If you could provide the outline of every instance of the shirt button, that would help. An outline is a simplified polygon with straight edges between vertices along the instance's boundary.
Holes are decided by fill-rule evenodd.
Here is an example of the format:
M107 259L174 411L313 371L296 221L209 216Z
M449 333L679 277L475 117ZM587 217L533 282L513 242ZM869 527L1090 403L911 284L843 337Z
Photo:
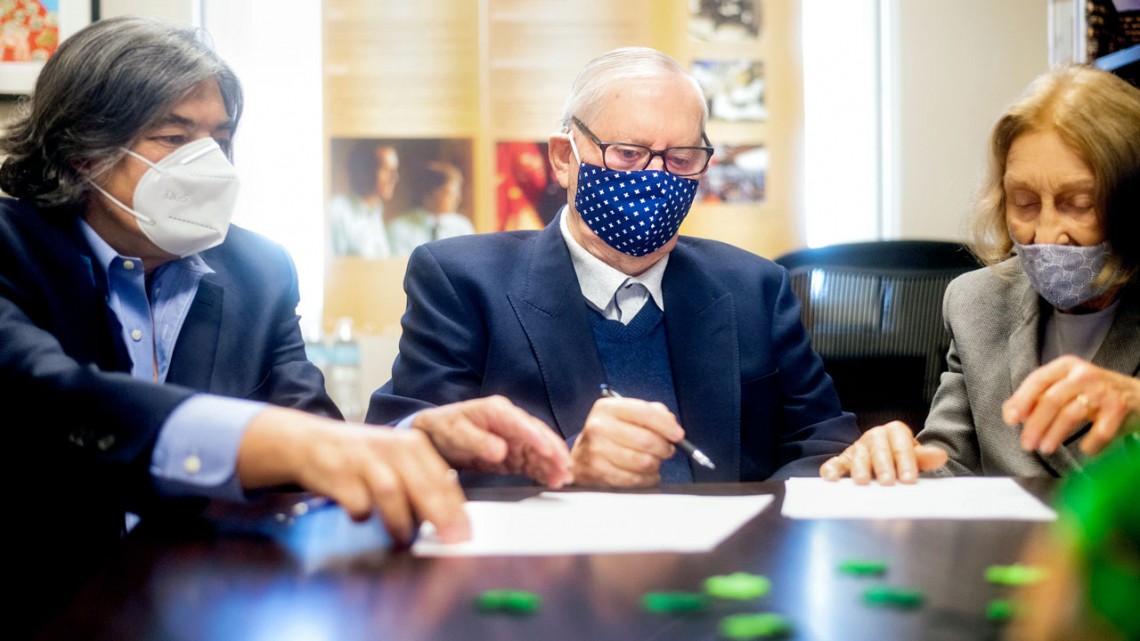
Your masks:
M183 460L183 470L189 474L197 474L201 469L202 463L199 457L195 455L190 455Z
M133 270L135 266L135 265L134 261L129 260L125 260L122 265L124 269L129 270Z
M139 329L134 329L131 333L131 338L135 341L140 341L142 337L142 331Z

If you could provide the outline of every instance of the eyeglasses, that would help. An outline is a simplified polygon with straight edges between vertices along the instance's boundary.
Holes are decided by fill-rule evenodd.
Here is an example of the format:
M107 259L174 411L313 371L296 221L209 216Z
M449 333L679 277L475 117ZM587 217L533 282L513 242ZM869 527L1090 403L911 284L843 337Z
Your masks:
M700 175L706 170L715 150L703 132L702 139L708 146L693 146L671 147L659 151L643 145L629 143L603 142L576 117L572 117L571 121L598 146L602 153L603 164L606 169L621 171L638 171L646 169L654 157L661 157L666 171L671 174L684 177Z

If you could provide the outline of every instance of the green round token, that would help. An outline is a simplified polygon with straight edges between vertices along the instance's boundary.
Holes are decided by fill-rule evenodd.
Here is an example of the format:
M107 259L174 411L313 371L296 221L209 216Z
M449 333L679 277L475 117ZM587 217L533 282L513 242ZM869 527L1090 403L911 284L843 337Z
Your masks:
M986 618L991 621L996 622L1004 622L1018 615L1020 608L1016 602L1008 599L996 599L989 602L986 609Z
M838 568L841 573L860 576L880 576L886 573L888 566L887 561L867 559L849 559L841 563Z
M764 596L769 592L771 585L770 581L764 576L740 572L727 575L712 576L704 582L705 593L715 598L737 600L748 600Z
M1041 567L1014 564L1007 566L989 566L986 571L986 580L991 583L1014 586L1020 586L1034 584L1044 579L1048 573Z
M684 592L651 592L642 596L642 605L646 610L659 613L697 613L705 611L708 607L708 600L703 594Z
M782 637L790 634L792 629L791 623L782 615L770 613L760 614L741 614L728 616L721 620L718 626L718 633L725 638L739 640Z
M871 605L891 606L901 608L916 608L922 605L924 598L923 593L918 590L903 588L895 588L883 586L868 588L863 594L864 601Z
M513 590L498 589L483 592L476 598L476 606L480 611L489 612L503 612L515 614L530 614L541 608L542 600L539 595L529 592Z

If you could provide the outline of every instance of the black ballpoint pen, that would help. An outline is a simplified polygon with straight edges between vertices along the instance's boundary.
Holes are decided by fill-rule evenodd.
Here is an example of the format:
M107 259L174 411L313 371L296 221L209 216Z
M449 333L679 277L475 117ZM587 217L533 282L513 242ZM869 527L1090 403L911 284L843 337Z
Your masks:
M676 443L677 447L699 464L709 469L715 470L715 464L702 452L698 449L687 439L683 438L680 442ZM602 396L614 398L622 398L622 395L607 384L603 383L599 385Z

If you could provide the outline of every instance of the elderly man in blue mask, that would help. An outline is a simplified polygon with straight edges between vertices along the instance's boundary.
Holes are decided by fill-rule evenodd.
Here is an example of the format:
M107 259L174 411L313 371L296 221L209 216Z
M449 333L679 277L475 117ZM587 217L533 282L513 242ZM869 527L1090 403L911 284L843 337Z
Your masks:
M368 421L390 423L419 408L499 393L545 422L570 445L573 478L580 485L626 487L698 481L749 481L818 474L819 466L860 439L853 416L842 411L831 381L810 345L786 271L767 260L724 243L677 235L714 151L703 131L708 109L699 85L672 58L649 48L622 48L596 58L579 73L564 110L560 131L549 138L550 160L560 183L568 189L567 205L546 229L536 232L508 232L442 240L419 247L411 256L406 281L408 305L392 380L374 395ZM898 462L898 475L909 481L926 465L925 450L903 447L908 460ZM893 458L891 442L866 443L869 456ZM463 442L466 434L460 429L432 433L435 441ZM621 395L599 397L600 385ZM687 456L695 445L707 458ZM881 466L893 478L896 465Z

